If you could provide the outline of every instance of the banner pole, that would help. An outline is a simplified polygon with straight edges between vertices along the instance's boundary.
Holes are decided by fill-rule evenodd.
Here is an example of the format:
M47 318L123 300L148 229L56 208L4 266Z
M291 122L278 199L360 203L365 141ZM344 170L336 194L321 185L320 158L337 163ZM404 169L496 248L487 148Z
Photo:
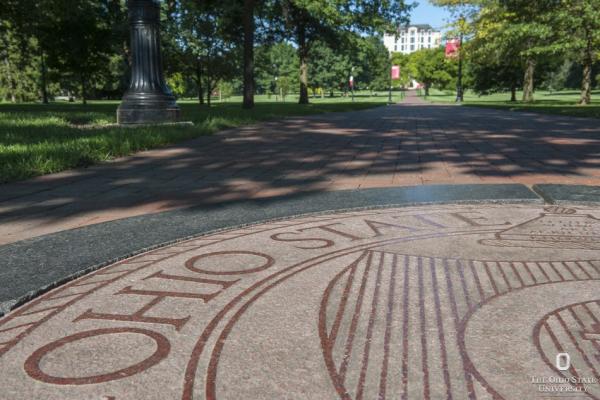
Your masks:
M389 86L389 90L388 103L391 104L392 104L392 85L393 83L392 76L393 70L392 72L393 66L393 60L390 56L390 75Z

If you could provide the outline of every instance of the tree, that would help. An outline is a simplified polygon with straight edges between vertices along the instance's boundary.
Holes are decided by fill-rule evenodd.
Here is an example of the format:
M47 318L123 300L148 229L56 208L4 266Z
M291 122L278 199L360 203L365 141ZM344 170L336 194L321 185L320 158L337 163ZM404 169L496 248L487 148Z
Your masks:
M556 14L561 0L534 0L530 1L512 0L481 0L466 2L480 7L473 20L473 40L468 46L472 51L471 57L474 65L473 72L478 73L499 73L501 79L496 81L484 79L479 75L478 84L484 84L480 89L497 85L506 87L510 86L513 95L516 91L515 82L520 81L523 87L523 101L532 102L536 81L541 81L535 77L548 66L556 49L552 44L556 41L557 33L552 24L552 16ZM514 75L513 71L521 69L523 77L518 80ZM507 85L506 78L512 81Z
M300 103L308 102L308 84L332 87L345 81L352 69L362 85L382 88L387 74L386 55L379 39L367 37L387 31L393 31L406 20L408 7L403 0L165 0L161 3L162 42L166 76L177 84L180 96L196 91L200 103L210 102L210 95L221 81L228 81L240 87L238 80L243 79L244 107L252 107L257 82L260 90L274 88L273 78L300 87ZM4 0L0 17L0 95L12 101L28 100L39 97L46 103L53 93L80 94L84 102L90 97L117 98L122 94L131 55L129 50L126 0ZM323 63L315 68L309 65L312 43L323 42L330 50L337 69L334 77L324 77L325 67ZM271 60L268 67L261 66L257 49L275 44L286 44L272 47L292 62ZM289 74L288 66L295 68L294 76ZM296 54L290 57L292 49Z
M551 24L560 30L557 40L550 46L550 50L572 57L580 63L583 71L581 83L581 89L580 104L590 104L591 100L592 80L592 70L594 62L597 61L600 48L600 0L562 0L556 12L552 15L551 20L555 23Z
M113 28L114 14L121 11L120 3L116 0L54 0L55 9L50 23L54 34L53 39L49 40L51 51L48 51L47 64L59 71L61 75L70 75L72 79L78 82L82 101L86 104L90 86L94 78L106 71L115 40L111 40L115 31ZM42 53L42 60L46 56Z
M286 76L285 76L278 78L275 88L276 92L280 94L283 102L285 102L285 97L289 94L291 87L290 80L291 79Z
M330 27L320 21L312 15L310 11L318 8L314 1L306 2L302 2L298 0L283 0L281 4L282 11L287 27L292 32L298 49L300 93L299 100L299 104L308 104L308 58L311 40L319 35L316 32L325 30ZM333 31L329 30L330 36Z
M410 55L409 67L411 70L415 79L424 85L425 95L428 96L430 88L434 85L445 87L454 79L451 73L451 61L446 59L444 49L438 49L422 49L415 52Z
M389 55L380 37L375 36L367 37L362 37L358 35L351 35L338 46L333 47L321 40L315 40L311 46L309 53L310 64L308 69L309 83L313 90L322 89L320 94L324 97L324 91L328 91L331 97L335 89L346 86L350 75L354 77L355 84L377 90L385 90L389 84L389 72L390 64Z
M50 44L50 40L56 37L53 33L51 25L53 13L56 7L55 0L5 0L2 7L2 14L0 14L0 34L6 38L0 43L4 48L7 55L15 51L20 54L12 59L17 63L10 65L9 59L5 56L4 61L7 70L15 69L21 71L35 69L38 77L37 81L43 104L48 103L48 69L45 61L47 53L53 48ZM12 81L16 79L19 73L13 73L8 80ZM13 87L13 92L19 88Z
M369 37L358 37L358 51L352 52L353 64L358 66L357 81L366 84L372 90L385 90L389 88L391 71L390 58L389 53L380 36L371 36Z
M254 107L255 82L255 58L254 47L261 42L261 38L257 38L258 35L263 35L267 32L275 31L280 24L273 11L276 0L227 0L222 2L229 10L228 26L226 30L230 32L235 30L237 25L242 27L242 47L243 57L242 61L243 75L243 107L248 109ZM269 16L270 20L267 24L261 25L263 15Z
M10 21L6 20L0 20L0 101L5 99L14 103L20 100L20 102L37 100L39 96L38 92L40 79L38 64L40 59L36 56L37 41L32 37L20 38L18 33Z
M510 91L510 101L513 102L517 101L516 94L517 88L522 84L523 72L519 65L511 65L507 63L491 63L473 62L470 64L472 80L472 87L474 91L480 94L487 94L497 92L501 92Z
M293 84L296 88L298 83L298 64L297 52L291 44L286 42L278 42L280 43L262 45L257 47L256 52L256 74L257 90L267 93L275 94L280 92L277 89L277 81L285 78L289 85Z
M524 72L521 54L521 47L517 39L508 33L506 25L509 18L507 11L498 4L489 3L486 7L482 8L473 21L473 36L465 48L470 60L473 80L473 89L480 94L507 91L511 92L511 101L516 101L516 95L517 87L521 86Z
M395 65L400 67L400 78L392 83L400 87L405 87L409 85L412 77L411 72L409 67L410 61L410 54L404 54L399 52L395 52L392 55L391 65Z
M166 49L170 60L169 71L171 75L180 72L185 76L189 76L195 84L197 97L200 105L211 102L211 95L220 81L232 79L240 72L239 63L240 53L236 41L238 36L241 32L237 24L239 17L237 12L230 3L213 0L172 0L167 15L166 29L168 45Z
M459 42L459 46L457 54L458 60L458 65L456 89L457 92L456 101L462 102L464 97L463 76L463 63L464 59L463 50L463 45L466 37L472 33L472 21L477 12L481 0L432 0L433 4L450 9L454 20L451 24L452 29L448 34L458 38Z
M243 7L243 34L244 40L243 51L244 55L243 60L243 108L254 108L254 44L255 24L254 20L255 0L244 0Z
M524 62L523 95L523 102L533 102L534 98L535 75L536 67L543 56L548 54L549 50L547 44L552 41L555 32L550 22L550 17L557 9L560 0L534 0L525 2L518 0L500 0L500 5L504 11L505 22L501 28L505 30L504 35L510 37L515 44L519 45L520 55Z
M346 34L369 34L387 32L393 32L402 23L407 22L407 11L411 8L402 0L280 0L281 12L288 31L292 33L298 49L300 86L299 104L305 104L309 103L308 94L308 67L310 48L314 40L321 40L337 47L340 43L347 38Z
M314 88L319 88L323 90L320 94L324 95L323 91L327 90L332 98L335 90L346 81L348 72L351 70L351 62L347 55L337 52L322 41L315 41L312 45L310 51L310 56L311 62L309 66L308 73L310 77L309 84Z

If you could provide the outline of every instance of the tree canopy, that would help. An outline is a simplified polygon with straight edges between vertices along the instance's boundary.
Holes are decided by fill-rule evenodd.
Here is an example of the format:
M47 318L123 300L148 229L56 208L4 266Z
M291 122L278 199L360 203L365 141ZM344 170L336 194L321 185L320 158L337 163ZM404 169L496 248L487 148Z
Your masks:
M293 92L299 94L299 103L309 103L311 94L323 96L347 90L350 74L360 89L383 90L389 87L389 68L392 64L401 66L401 78L393 85L406 86L412 78L420 81L427 89L432 86L449 88L458 83L457 60L445 57L440 49L417 52L411 55L389 54L382 42L383 33L396 33L399 26L409 22L411 5L404 0L162 0L161 4L162 46L167 79L179 97L197 97L199 104L207 104L218 93L243 93L244 107L252 107L255 93L279 96ZM533 101L535 87L580 87L580 103L589 104L599 70L600 40L600 0L432 0L433 4L450 9L452 16L446 31L447 38L465 38L460 54L465 84L480 93L509 90L514 101L518 88L523 90L523 101ZM61 96L72 99L119 99L127 87L130 58L126 0L4 0L0 17L0 101L46 101Z
M275 80L298 87L301 103L307 103L309 87L332 88L348 78L348 65L342 66L342 60L361 72L361 78L370 84L385 75L384 64L387 54L381 42L381 35L407 21L409 6L400 0L167 0L161 2L162 42L167 79L176 87L175 93L184 96L195 95L200 103L210 102L212 95L226 82L229 87L244 90L244 105L252 108L254 92L274 92ZM129 59L127 12L127 0L5 0L0 18L0 74L0 95L7 101L28 101L60 96L79 97L84 101L88 98L119 98L126 88ZM356 61L355 54L366 55L376 61L373 66ZM335 64L327 72L322 65L329 61Z
M523 101L533 101L535 87L542 85L550 87L563 86L568 82L556 83L560 70L571 69L570 65L578 65L580 70L581 103L586 105L590 102L594 76L594 65L598 60L600 49L600 0L534 0L530 1L510 0L476 0L470 1L448 0L436 0L437 4L470 6L469 20L465 22L468 26L467 30L471 36L465 48L471 69L473 88L481 93L508 90L512 92L512 100L516 100L515 92L517 87L523 87Z

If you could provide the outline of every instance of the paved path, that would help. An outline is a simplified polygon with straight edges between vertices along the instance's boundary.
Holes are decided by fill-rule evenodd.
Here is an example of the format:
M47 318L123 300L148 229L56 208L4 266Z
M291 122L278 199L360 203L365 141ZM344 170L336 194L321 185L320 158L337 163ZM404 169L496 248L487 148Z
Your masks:
M228 400L317 399L321 400L425 399L525 400L565 398L600 399L600 208L544 206L540 204L444 205L366 210L326 214L276 221L195 238L127 259L77 279L38 298L0 319L0 399L27 399L137 399Z
M220 133L211 137L204 137L164 149L149 151L83 170L74 170L0 187L0 245L49 233L121 218L201 204L231 202L242 199L267 197L293 193L348 189L445 183L558 183L600 185L600 128L597 120L558 117L424 103L411 94L404 104L351 113L332 114L284 120Z

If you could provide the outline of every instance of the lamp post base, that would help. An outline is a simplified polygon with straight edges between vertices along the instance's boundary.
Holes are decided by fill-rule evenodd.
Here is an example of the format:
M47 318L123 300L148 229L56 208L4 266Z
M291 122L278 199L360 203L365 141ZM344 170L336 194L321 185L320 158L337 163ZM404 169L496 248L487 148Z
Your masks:
M179 122L181 115L181 111L179 107L175 106L176 107L161 108L131 107L120 107L117 111L117 123L124 125L142 125L162 123L168 123Z

